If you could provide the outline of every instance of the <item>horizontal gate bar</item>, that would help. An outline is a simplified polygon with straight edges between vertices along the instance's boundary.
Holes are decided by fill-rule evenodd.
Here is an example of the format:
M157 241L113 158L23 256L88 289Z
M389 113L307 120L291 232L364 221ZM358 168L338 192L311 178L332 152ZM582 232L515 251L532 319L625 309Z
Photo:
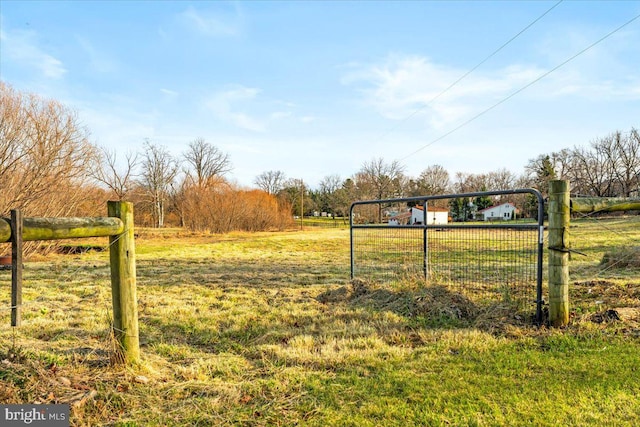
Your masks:
M542 197L538 190L528 188L522 189L506 190L479 192L450 194L438 195L420 196L401 198L357 201L352 204L351 213L354 205L383 204L387 203L418 202L446 199L467 198L482 196L511 195L527 193L535 196L540 201L542 201Z
M118 218L108 217L86 218L39 218L24 218L22 241L50 240L113 236L123 233L125 231L123 222ZM0 243L7 242L11 240L11 228L7 219L0 218Z
M531 230L538 230L540 226L536 223L531 223L529 224L485 224L487 225L479 224L450 224L428 225L419 224L413 225L399 225L377 224L365 225L367 224L352 225L352 229L417 229L415 230L428 229L434 230L441 229L445 229L449 230L454 229L508 229Z

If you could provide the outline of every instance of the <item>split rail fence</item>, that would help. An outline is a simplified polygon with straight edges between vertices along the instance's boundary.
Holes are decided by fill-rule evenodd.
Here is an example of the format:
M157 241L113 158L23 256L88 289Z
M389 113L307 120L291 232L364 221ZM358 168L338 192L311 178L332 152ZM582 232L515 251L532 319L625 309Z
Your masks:
M0 219L0 242L11 242L12 247L11 284L11 325L15 327L21 325L23 254L23 241L31 241L52 240L97 237L109 237L111 282L113 309L113 332L120 344L120 359L127 363L138 361L140 357L136 283L136 275L133 204L128 202L108 202L108 217L90 218L23 218L20 210L12 210L10 219Z

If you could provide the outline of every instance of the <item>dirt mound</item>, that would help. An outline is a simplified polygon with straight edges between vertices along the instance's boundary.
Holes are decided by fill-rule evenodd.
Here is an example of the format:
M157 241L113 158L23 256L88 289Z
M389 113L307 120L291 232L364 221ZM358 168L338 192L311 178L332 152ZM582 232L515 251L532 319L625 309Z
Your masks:
M609 309L592 314L590 320L595 323L615 322L620 321L626 323L638 323L640 320L640 308L632 307L621 307L619 308Z
M350 296L350 292L346 285L337 289L329 290L324 292L317 296L317 300L323 304L344 302L348 300Z
M445 317L453 319L459 319L472 320L476 318L479 312L477 305L464 295L452 292L446 288L441 286L436 286L421 290L420 295L415 298L417 307L416 314L431 317Z
M491 333L495 335L507 335L518 336L523 333L523 328L527 328L535 323L535 317L533 313L527 314L518 311L513 305L506 303L496 303L482 308L475 319L473 326L483 331ZM544 319L546 313L543 311L543 317Z
M450 319L473 320L477 315L479 310L475 303L465 296L451 291L444 286L436 286L409 291L405 290L394 291L376 284L354 279L350 285L325 292L318 296L317 300L323 303L337 303L342 302L372 308L378 310L386 310L410 317L417 316L423 316L431 318L440 318L445 317Z

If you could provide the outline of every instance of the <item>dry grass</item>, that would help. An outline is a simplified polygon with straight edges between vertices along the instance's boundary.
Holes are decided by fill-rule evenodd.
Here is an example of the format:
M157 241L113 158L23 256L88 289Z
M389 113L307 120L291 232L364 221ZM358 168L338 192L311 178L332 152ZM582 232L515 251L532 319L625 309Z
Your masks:
M128 369L112 365L113 344L110 333L111 302L107 253L91 252L73 255L54 254L26 265L23 326L9 329L9 311L0 308L0 354L0 403L70 403L73 425L399 425L570 425L601 424L636 425L639 421L640 374L636 369L640 344L634 331L638 330L631 312L594 316L617 307L640 307L640 292L627 269L620 277L594 278L585 273L599 269L583 262L574 290L577 301L573 324L563 332L533 327L528 319L505 304L485 307L443 287L425 288L413 282L382 284L348 281L348 231L339 229L273 233L233 233L219 236L199 235L176 230L140 230L137 241L139 303L143 362ZM0 300L9 301L8 275L0 271ZM607 303L596 304L600 295L607 295Z
M601 262L601 266L610 269L640 268L640 246L636 247L629 247L617 248L610 252L606 252L603 257Z

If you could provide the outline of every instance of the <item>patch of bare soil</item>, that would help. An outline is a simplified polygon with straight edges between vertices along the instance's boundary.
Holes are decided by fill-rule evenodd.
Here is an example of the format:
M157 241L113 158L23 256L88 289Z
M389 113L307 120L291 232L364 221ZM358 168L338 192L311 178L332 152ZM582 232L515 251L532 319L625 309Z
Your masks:
M638 326L640 321L640 308L636 307L620 307L618 308L609 309L594 313L590 316L590 320L595 323L616 322L623 322L627 324Z

